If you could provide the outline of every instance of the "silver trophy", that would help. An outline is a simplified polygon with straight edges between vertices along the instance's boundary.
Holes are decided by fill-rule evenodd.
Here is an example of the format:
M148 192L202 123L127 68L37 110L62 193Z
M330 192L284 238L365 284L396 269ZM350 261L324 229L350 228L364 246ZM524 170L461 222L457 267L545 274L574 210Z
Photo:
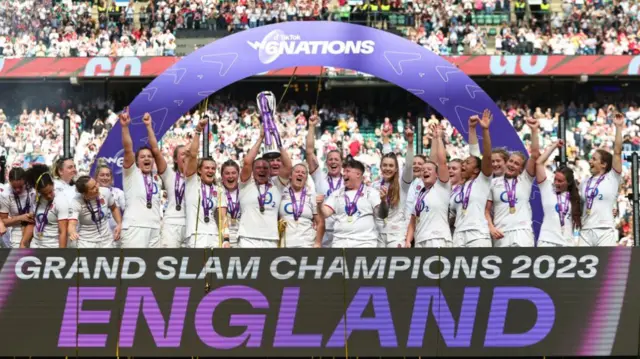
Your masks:
M263 157L267 159L274 159L281 156L280 150L282 146L280 135L277 128L274 115L276 108L276 99L274 94L269 91L263 91L258 94L256 99L262 120L262 125L264 129L264 145L265 149Z

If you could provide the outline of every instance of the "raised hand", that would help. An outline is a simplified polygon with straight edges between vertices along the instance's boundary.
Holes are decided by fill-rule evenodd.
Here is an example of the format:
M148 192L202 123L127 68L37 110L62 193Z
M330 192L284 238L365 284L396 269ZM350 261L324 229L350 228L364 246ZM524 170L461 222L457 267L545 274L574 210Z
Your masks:
M309 129L314 128L318 125L319 119L319 118L315 112L314 113L308 120L309 122Z
M475 128L475 125L476 127L480 120L480 119L477 115L473 115L469 117L469 128Z
M414 138L414 132L412 128L408 127L405 131L405 137L408 142L412 143Z
M533 130L535 129L539 129L540 125L539 120L531 116L529 116L526 118L526 122L529 127Z
M480 126L484 129L489 129L489 127L493 119L493 117L491 113L488 109L485 109L483 113L482 117L479 122Z
M201 118L198 123L197 127L198 131L202 131L206 128L208 121L209 120L205 118Z
M621 113L616 113L614 116L613 121L614 125L618 128L623 128L625 125L625 116Z
M379 192L380 192L380 196L381 200L385 201L388 193L388 188L385 186L381 186Z
M148 127L152 125L152 121L151 116L149 113L145 113L142 120L145 125L146 126Z
M317 205L321 205L325 202L324 201L325 196L321 194L317 194L319 195L316 195L316 203Z
M119 117L120 125L127 128L131 121L129 114L129 107L125 107L125 109L120 113Z

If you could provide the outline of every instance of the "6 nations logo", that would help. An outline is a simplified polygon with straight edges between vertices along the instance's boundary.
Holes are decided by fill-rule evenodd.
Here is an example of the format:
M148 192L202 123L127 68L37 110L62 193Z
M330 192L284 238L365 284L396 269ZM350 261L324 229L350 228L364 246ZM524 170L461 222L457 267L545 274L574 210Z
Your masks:
M325 40L311 41L303 40L300 35L293 34L289 35L285 34L282 30L274 30L269 33L260 41L247 41L248 45L255 50L258 51L259 59L263 64L269 64L275 61L282 55L323 55L327 54L336 55L345 55L352 54L371 55L375 50L375 42L372 40L365 40L349 41L335 40L329 41Z

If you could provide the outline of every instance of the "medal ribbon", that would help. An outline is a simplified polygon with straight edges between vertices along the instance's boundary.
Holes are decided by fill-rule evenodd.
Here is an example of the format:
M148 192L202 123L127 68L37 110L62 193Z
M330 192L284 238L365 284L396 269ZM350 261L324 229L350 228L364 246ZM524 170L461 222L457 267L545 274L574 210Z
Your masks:
M209 217L210 210L213 209L213 203L212 199L216 196L214 189L214 185L206 185L203 183L201 183L201 188L202 198L201 203L203 208L204 216L205 218ZM209 192L207 195L206 187L208 186L209 188ZM211 200L211 206L210 203L210 198Z
M42 221L38 221L38 217L36 212L36 233L43 233L45 227L48 223L48 215L49 211L53 205L53 201L49 201L44 211ZM37 213L37 208L36 211Z
M182 177L180 173L176 173L175 181L174 186L174 190L176 201L176 206L181 206L181 205L183 201L185 190L185 181L182 180Z
M144 181L146 192L146 196L147 204L152 203L153 189L153 180L152 180L150 175L145 175L143 174Z
M387 188L387 192L386 201L389 205L390 202L390 197L389 188ZM382 179L380 185L381 189L385 184L385 183L384 179ZM388 187L390 187L389 185Z
M300 203L298 204L296 200L295 193L291 187L289 187L289 193L291 197L291 201L293 209L293 214L295 221L299 221L298 220L301 216L304 209L305 202L306 198L306 189L307 188L303 187L301 192Z
M473 179L469 184L465 191L464 189L464 185L462 185L462 190L464 190L462 200L463 210L467 210L469 203L471 192L472 187L475 181L475 179Z
M231 194L228 189L225 188L226 195L228 203L228 212L230 215L232 219L237 219L240 211L239 192L239 188L236 189L236 197L237 201L233 201Z
M346 212L348 216L352 216L356 213L358 209L357 207L357 203L359 199L362 195L364 188L364 184L361 184L354 197L354 201L350 201L348 195L347 197L346 190L344 196L346 205L345 208Z
M85 203L89 211L91 216L91 220L93 221L96 226L98 233L101 233L101 222L102 218L101 217L102 211L100 203L100 198L99 196L96 200L96 210L94 210L92 205L90 201L85 199Z
M416 216L420 216L421 212L425 209L426 206L423 201L426 197L426 196L430 191L432 187L432 186L427 188L426 185L420 192L417 198L416 204L415 207Z
M450 197L453 197L458 195L461 191L463 186L461 185L458 185L454 186L452 191L450 195Z
M593 180L594 176L590 177L587 183L586 190L585 188L587 210L588 208L589 212L592 208L594 200L596 196L596 191L598 188L600 183L604 180L605 176L606 175L601 175L596 182L594 187L590 187Z
M335 187L334 186L334 182L332 177L330 176L328 176L329 191L327 195L328 196L329 196L335 191L339 189L342 185L343 179L341 175L338 181Z
M268 181L265 185L265 192L263 193L260 192L260 186L256 181L256 185L258 192L258 200L260 208L265 208L266 195L268 192L271 186L271 185Z
M504 185L507 192L508 201L510 209L511 208L515 208L516 204L516 194L517 178L512 178L511 185L506 177L504 179Z
M565 223L565 219L567 215L569 208L570 195L569 192L565 192L563 197L563 195L559 193L557 193L557 195L558 211L560 219L561 226L564 227Z
M27 194L24 209L21 202L19 196L14 191L13 193L17 208L20 215L24 214L28 212L30 208L30 196L28 191L27 189Z

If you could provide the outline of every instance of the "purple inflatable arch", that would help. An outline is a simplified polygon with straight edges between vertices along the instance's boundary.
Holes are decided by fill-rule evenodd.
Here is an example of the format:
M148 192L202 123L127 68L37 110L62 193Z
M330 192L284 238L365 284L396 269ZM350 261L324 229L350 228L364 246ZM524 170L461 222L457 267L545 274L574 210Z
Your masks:
M299 66L328 66L356 70L373 75L403 88L420 98L448 119L466 138L468 133L467 124L469 115L480 114L486 107L494 113L494 122L491 128L494 146L528 153L517 133L492 100L478 85L455 66L423 47L387 32L363 26L337 22L286 22L240 32L216 41L190 54L160 75L141 92L130 105L131 122L131 132L136 150L147 143L146 130L141 120L144 113L148 112L153 116L155 134L159 139L168 131L178 118L205 98L230 84L259 73L277 69ZM116 123L97 156L105 158L114 170L116 186L122 186L122 150L120 125ZM536 234L543 216L537 186L532 197Z

